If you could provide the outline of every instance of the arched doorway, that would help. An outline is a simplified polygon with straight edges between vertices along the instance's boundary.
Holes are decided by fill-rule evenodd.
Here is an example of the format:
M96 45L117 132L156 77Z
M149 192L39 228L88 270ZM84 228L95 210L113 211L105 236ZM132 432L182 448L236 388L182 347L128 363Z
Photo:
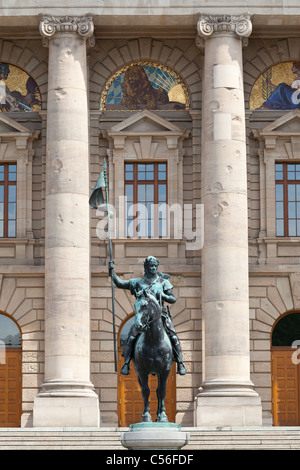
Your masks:
M300 312L293 312L284 315L279 318L274 326L272 333L272 345L271 349L272 359L272 404L273 422L274 426L300 426L300 328Z
M119 374L124 361L122 356L123 346L128 334L130 328L134 320L134 315L131 315L121 326L118 337L118 375L119 379L118 384L118 418L119 426L126 427L130 425L141 421L143 409L143 402L141 392L135 372L132 365L130 370L130 374L126 376ZM168 418L170 422L175 422L176 406L176 366L174 362L167 384L167 392L165 401ZM155 376L149 376L151 413L152 419L155 422L156 415L157 401L156 397L157 379Z
M0 427L20 427L21 411L22 407L21 402L21 389L22 385L21 378L21 366L22 368L21 354L22 350L21 345L21 335L20 330L17 324L12 318L5 314L0 313Z

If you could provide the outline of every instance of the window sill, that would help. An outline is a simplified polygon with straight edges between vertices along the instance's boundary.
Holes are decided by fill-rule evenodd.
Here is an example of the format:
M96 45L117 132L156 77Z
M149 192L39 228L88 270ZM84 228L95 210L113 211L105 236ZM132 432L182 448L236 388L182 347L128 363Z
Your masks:
M34 239L24 238L15 237L5 238L0 237L0 244L9 244L13 243L17 244L30 243L34 243Z
M257 239L258 241L258 243L283 243L287 244L294 243L300 243L300 236L298 237L284 237L279 236L275 237L262 237Z
M168 243L173 243L177 244L182 242L184 240L180 239L168 238L169 237L159 238L152 237L154 238L134 237L129 237L127 238L122 238L114 239L111 241L115 244L124 244L122 243L134 244L139 243L150 244L154 243L155 244Z
M26 262L33 259L33 248L35 241L34 239L24 238L0 238L0 255L1 262L2 264L6 259L7 263L12 263L16 260Z

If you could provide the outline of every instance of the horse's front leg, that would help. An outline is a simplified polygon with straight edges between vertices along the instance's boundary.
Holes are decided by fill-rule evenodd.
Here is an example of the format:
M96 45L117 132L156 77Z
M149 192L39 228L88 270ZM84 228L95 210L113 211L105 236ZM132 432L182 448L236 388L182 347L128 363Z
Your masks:
M146 374L141 375L143 376L138 375L138 381L141 388L141 391L144 403L144 408L142 416L142 422L152 422L152 420L150 412L150 404L149 399L150 393L150 389L148 385L148 375Z
M165 404L166 388L169 372L166 373L157 375L158 383L157 392L156 390L158 404L156 422L168 422L168 419L165 408Z

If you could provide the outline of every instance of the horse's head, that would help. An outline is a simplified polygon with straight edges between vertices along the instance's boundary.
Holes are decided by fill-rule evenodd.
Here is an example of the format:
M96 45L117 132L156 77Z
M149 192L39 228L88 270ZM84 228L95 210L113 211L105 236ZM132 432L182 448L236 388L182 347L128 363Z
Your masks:
M138 331L144 331L146 330L151 326L149 325L159 317L161 313L161 309L159 303L155 297L150 293L148 293L143 296L138 298L137 299L134 305L135 307L135 326Z

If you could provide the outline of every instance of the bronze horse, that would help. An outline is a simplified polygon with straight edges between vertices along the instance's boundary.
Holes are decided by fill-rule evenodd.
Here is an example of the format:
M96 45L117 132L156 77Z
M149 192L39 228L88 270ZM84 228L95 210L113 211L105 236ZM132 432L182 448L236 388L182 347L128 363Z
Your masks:
M135 326L137 330L141 332L136 342L132 360L141 390L144 403L144 408L142 418L142 422L151 422L149 399L150 391L148 383L149 374L157 375L158 384L156 392L158 403L156 422L168 422L165 406L166 387L169 374L171 370L174 360L172 345L163 325L162 316L162 310L160 305L156 298L150 293L146 293L143 297L138 298L135 303Z

